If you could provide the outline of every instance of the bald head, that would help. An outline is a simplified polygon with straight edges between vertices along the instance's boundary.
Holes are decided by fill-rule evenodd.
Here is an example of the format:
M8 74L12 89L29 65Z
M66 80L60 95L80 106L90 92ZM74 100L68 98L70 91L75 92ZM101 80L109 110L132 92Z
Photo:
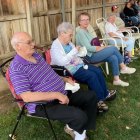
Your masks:
M28 37L26 38L31 38L31 37L28 33L24 32L16 32L13 36L11 40L11 43L14 49L16 49L16 44L19 42L24 42L25 38Z

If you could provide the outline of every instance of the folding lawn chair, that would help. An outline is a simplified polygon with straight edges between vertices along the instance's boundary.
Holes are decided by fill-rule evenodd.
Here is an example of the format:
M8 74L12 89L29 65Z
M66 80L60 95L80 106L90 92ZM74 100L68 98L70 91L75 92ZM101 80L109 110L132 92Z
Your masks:
M121 47L122 51L122 55L124 56L124 48L126 47L124 43L123 44L123 40L122 37L115 37L117 36L112 37L108 37L105 30L105 25L107 21L106 22L106 18L105 20L102 16L100 19L99 17L96 21L97 27L98 27L100 32L102 36L102 38L104 38L108 40L113 40L114 41L113 44L110 44L107 40L106 43L108 45L115 45L119 50ZM119 38L121 41L121 42L119 45L116 41L115 38ZM129 34L130 37L132 37L132 34L128 31L126 30L125 32Z
M15 140L15 132L19 123L19 120L20 122L22 116L24 115L25 116L39 118L44 119L47 119L52 132L55 140L57 140L57 138L51 122L47 113L47 111L44 105L47 103L43 101L37 102L24 102L19 95L16 94L13 86L11 82L9 74L9 70L7 69L6 71L5 66L14 58L11 58L9 59L1 65L0 66L0 71L4 77L5 77L7 81L11 92L14 98L14 101L17 103L20 110L18 114L16 123L12 132L9 136L9 137L11 140ZM46 116L45 118L44 117L36 116L36 114L28 114L26 107L26 105L30 104L28 103L34 103L38 105L41 105L43 109Z

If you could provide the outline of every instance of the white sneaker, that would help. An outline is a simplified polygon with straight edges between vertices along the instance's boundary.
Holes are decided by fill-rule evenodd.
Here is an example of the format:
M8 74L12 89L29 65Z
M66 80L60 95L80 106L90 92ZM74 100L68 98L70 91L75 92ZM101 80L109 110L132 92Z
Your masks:
M64 131L72 137L72 139L76 139L75 138L74 130L72 129L66 124L65 128L64 126Z
M132 74L137 70L134 68L126 67L125 69L121 69L120 72L122 74Z
M87 136L86 135L86 130L84 130L82 134L80 134L76 131L74 131L75 137L75 139L73 140L86 140Z
M129 83L127 82L125 82L121 80L116 80L118 81L113 81L113 85L124 86L122 87L129 86Z
M66 124L65 128L64 126L64 131L71 136L73 140L89 140L87 136L86 135L86 130L84 130L82 134L80 134L76 131L75 131L68 126L68 124Z

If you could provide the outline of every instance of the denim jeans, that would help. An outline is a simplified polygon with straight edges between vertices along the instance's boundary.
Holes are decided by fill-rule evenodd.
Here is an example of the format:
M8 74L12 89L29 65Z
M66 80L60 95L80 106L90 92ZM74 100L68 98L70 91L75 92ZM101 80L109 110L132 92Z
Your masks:
M82 66L79 70L78 68L77 72L73 75L75 79L75 80L79 81L79 82L87 84L89 89L90 90L94 91L96 93L97 99L98 101L103 100L105 100L106 96L107 98L108 92L105 81L103 74L101 69L97 67L92 65L88 65L88 69L84 69Z
M124 45L126 45L126 49L124 50L128 51L132 51L133 47L134 49L134 45L135 41L134 38L128 38L128 40L126 41L123 40ZM114 38L119 46L120 44L121 46L122 41L121 43L121 39L118 39ZM110 39L109 44L114 44L114 42L115 41L111 40ZM127 38L127 37L126 36L126 38Z
M139 17L137 16L132 16L128 18L132 21L132 24L138 26L140 22L139 19Z
M107 62L111 64L111 65L113 76L118 76L119 74L119 64L123 62L124 61L122 56L116 47L112 46L109 46L104 49L98 52L92 54L94 55L90 56L92 57L86 56L86 59L90 61L91 62Z

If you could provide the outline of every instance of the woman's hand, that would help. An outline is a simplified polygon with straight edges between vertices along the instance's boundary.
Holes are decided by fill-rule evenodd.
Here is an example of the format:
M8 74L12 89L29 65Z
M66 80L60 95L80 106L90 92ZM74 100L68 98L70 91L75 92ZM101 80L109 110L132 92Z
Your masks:
M65 77L63 78L64 82L69 83L74 86L75 81L70 77L67 78Z
M96 52L103 50L105 47L106 46L96 46Z
M80 50L80 46L75 46L75 48L79 51Z

